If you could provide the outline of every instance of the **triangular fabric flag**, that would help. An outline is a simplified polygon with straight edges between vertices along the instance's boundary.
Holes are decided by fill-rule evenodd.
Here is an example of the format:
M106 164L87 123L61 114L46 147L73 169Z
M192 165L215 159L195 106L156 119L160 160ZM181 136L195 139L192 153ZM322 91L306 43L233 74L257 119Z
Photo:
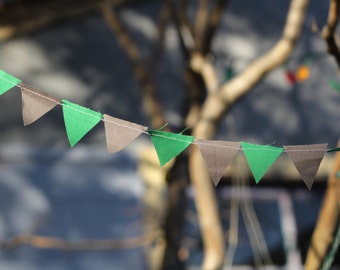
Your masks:
M265 145L260 145L243 142L241 142L241 145L250 168L257 184L259 183L261 179L282 152L284 148Z
M314 181L315 176L319 168L321 162L327 150L328 143L323 144L301 145L288 146L284 146L284 148L287 153L289 157L293 162L299 173L302 179L310 191Z
M123 120L104 114L104 124L105 128L106 140L107 149L109 153L114 153L119 151L123 149L140 135L147 130L147 127L143 126Z
M71 147L78 143L83 136L84 136L93 128L100 122L103 117L104 116L100 113L92 110L70 102L64 99L62 100L63 112L64 120L67 134Z
M23 122L25 126L30 124L34 122L44 115L56 106L62 102L60 98L53 97L31 86L21 83L18 85L21 89L22 103L22 110Z
M6 92L21 82L21 80L12 76L13 75L8 74L5 72L1 70L0 71L0 95L4 94Z
M194 138L193 136L184 135L182 134L178 134L156 130L149 130L147 131L150 135L158 156L161 166L163 166L169 161L183 151L193 142Z
M234 142L213 140L209 140L195 139L195 143L197 144L206 163L208 170L216 187L222 177L224 172L226 168L232 160L240 148L240 142Z

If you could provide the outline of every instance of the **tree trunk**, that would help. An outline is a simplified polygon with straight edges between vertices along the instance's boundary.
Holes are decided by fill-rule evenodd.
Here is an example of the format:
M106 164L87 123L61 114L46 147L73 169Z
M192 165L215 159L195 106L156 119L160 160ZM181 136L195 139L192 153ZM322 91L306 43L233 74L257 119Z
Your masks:
M254 61L240 74L217 90L210 92L205 102L201 112L201 116L193 131L193 135L198 138L205 139L213 139L220 119L225 112L243 96L250 92L257 83L268 73L285 62L292 52L294 48L301 31L305 17L306 10L309 3L309 0L292 0L287 16L285 27L281 38L273 48L268 53ZM195 190L195 200L198 213L198 217L201 228L204 245L204 256L203 269L219 269L222 267L224 255L224 240L222 228L218 212L213 185L208 172L199 151L196 147L192 147L192 149L189 161L191 181ZM192 69L201 74L205 80L209 80L212 76L204 74L212 71L209 64L200 54L196 54L192 59L191 64ZM214 90L215 83L206 82L206 85L211 85L212 90Z
M328 181L327 188L321 210L320 210L318 219L317 224L314 230L311 243L308 250L305 265L305 270L318 270L321 266L329 248L333 241L335 232L336 226L339 220L340 187L340 180L338 174L340 170L340 152L336 152L335 160L332 171L330 173ZM340 147L340 139L337 146Z
M183 237L183 231L185 212L187 204L187 199L186 192L188 184L188 174L187 157L183 154L176 158L175 163L171 168L167 174L168 192L168 196L166 214L163 226L165 235L166 245L163 261L162 270L185 270L185 262L179 255L180 250Z

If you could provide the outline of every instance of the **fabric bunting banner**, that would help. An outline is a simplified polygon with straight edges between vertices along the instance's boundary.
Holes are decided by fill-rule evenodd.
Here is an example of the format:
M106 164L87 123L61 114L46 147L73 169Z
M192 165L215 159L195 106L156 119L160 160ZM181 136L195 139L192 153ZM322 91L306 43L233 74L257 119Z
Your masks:
M217 140L204 140L180 133L175 133L158 130L150 130L146 127L141 125L107 115L76 104L66 100L54 97L42 91L23 83L18 79L0 70L0 96L15 86L18 86L21 90L23 122L25 126L35 122L58 105L62 106L64 120L67 136L71 147L75 146L79 141L101 121L104 122L107 149L109 153L115 153L125 148L142 134L147 134L151 139L158 157L161 166L163 166L193 144L197 145L206 164L214 184L217 185L222 177L225 170L238 152L243 151L256 183L260 182L262 178L282 153L285 151L294 164L302 179L308 188L311 189L313 183L321 162L326 152L340 151L340 148L327 149L327 143L308 145L297 145L280 147L276 147L268 145L261 145L244 142L233 142Z

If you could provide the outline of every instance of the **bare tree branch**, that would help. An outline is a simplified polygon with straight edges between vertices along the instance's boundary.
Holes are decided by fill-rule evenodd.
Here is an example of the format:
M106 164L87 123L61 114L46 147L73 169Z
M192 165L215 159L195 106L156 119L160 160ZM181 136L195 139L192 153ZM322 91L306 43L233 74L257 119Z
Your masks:
M213 93L217 91L218 89L218 78L217 73L214 67L209 58L204 58L202 54L198 53L194 53L192 56L191 60L190 65L193 70L194 71L201 75L205 83L208 93Z
M201 53L204 57L209 52L211 44L213 38L218 25L219 25L221 19L226 5L228 0L219 0L213 1L201 0L196 14L195 29L195 34L196 52Z
M340 71L340 53L338 45L336 41L335 32L339 17L339 0L331 0L330 3L328 15L327 23L323 28L321 33L321 37L326 41L328 52L332 55L333 55L337 63L339 71Z
M267 74L272 70L283 64L291 54L295 46L297 40L300 34L305 15L306 10L309 0L292 0L288 13L286 22L282 36L273 48L267 53L254 61L240 74L221 86L218 91L214 91L207 99L204 105L200 121L194 130L204 138L213 138L218 121L227 110L239 99L245 95ZM197 54L193 59L191 63L193 69L200 73L204 73L208 72L206 67L207 61ZM203 77L208 79L210 75L203 75Z
M205 31L209 16L209 11L210 5L209 7L210 0L200 0L198 8L196 14L195 25L195 29L194 34L196 46L197 51L201 52L202 50L202 43L204 39Z
M187 112L185 118L185 126L191 128L195 126L199 119L200 113L204 100L206 96L206 87L203 79L201 75L202 74L198 74L188 67L185 71L185 75L184 75L188 91L186 91L187 95L184 103L187 104Z
M269 72L283 63L288 58L292 51L300 34L309 0L292 0L289 8L285 25L282 36L275 46L266 54L256 60L247 67L242 73L223 85L216 91L210 92L203 106L201 116L193 131L193 135L198 138L207 139L212 139L216 131L217 125L223 114L238 100L245 95ZM195 190L195 200L204 243L204 256L203 269L219 269L223 263L224 251L224 241L222 227L220 223L217 205L214 193L215 192L207 170L199 151L196 147L192 147L189 161L191 180ZM191 65L196 72L201 73L203 78L206 80L210 80L208 73L211 72L212 68L207 68L209 65L202 55L196 54L192 60ZM211 83L207 81L205 85L210 85L211 89L216 83L214 77Z
M206 26L204 38L202 42L202 46L201 51L202 55L206 56L209 52L211 48L211 44L216 31L219 24L223 16L228 0L217 0L217 2L214 7L212 11Z
M185 114L185 125L188 127L193 127L198 120L200 110L203 102L206 95L206 87L201 75L193 70L190 65L186 65L184 72L184 80L186 84L186 89L184 96L184 106L183 111ZM175 4L175 1L173 0L173 18L179 38L181 50L185 61L189 62L195 49L195 43L193 31L189 19L187 15L187 0L180 1L179 6Z
M327 188L319 215L317 223L313 233L312 240L308 250L304 270L316 270L320 269L324 259L330 246L333 241L337 223L339 222L340 212L339 206L340 198L340 182L338 178L337 179L337 174L340 169L340 153L336 152L335 158L332 170L329 175L328 183L327 184ZM337 145L340 146L340 140Z
M3 1L0 5L0 40L5 40L18 35L30 33L46 26L56 21L63 19L67 19L96 12L98 11L98 3L104 0L97 1L87 0L62 0L58 1L32 0L18 0L16 1ZM108 0L118 6L136 2L137 4L138 0Z
M188 6L187 0L182 0L179 5L175 4L175 0L172 0L173 10L173 18L177 31L178 31L181 44L181 48L184 56L186 60L190 59L190 55L191 53L195 48L195 43L193 31L192 27L187 15L187 4Z
M0 248L4 250L10 250L26 245L42 249L55 249L67 251L92 250L103 250L126 249L131 249L139 247L144 247L152 244L155 239L155 235L145 235L136 237L121 239L110 239L100 240L96 239L86 240L80 240L76 241L63 239L54 237L50 237L35 235L20 235L8 240L0 240Z
M160 58L164 45L164 37L167 25L170 20L173 13L173 9L172 0L164 0L164 3L160 12L158 23L157 39L155 43L150 62L149 66L155 69L157 68Z
M163 125L166 121L164 116L162 112L160 104L156 101L155 94L156 88L151 76L148 71L143 64L143 62L137 47L130 36L120 20L114 9L108 0L100 5L102 13L108 24L116 35L119 43L133 65L134 73L136 79L141 86L144 93L143 98L144 109L149 117L151 124L152 128L157 128Z

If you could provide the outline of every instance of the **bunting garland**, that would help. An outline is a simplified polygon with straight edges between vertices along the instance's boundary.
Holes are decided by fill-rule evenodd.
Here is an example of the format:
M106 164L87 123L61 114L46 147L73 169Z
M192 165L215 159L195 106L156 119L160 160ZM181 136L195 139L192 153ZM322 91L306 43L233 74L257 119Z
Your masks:
M191 136L158 130L150 130L146 127L141 125L113 117L81 106L66 100L54 97L42 91L23 83L18 79L0 69L0 96L17 85L21 90L23 122L25 126L34 122L58 105L62 106L63 114L67 136L71 147L75 146L81 139L101 121L104 122L107 149L109 153L114 153L123 149L143 133L149 135L157 153L161 167L163 166L173 158L177 156L192 144L196 144L199 148L208 170L215 185L217 185L222 177L225 169L233 159L238 151L243 151L256 183L260 182L262 178L282 152L286 152L289 158L291 159L308 189L311 189L313 183L321 162L326 152L340 151L340 148L327 149L327 143L321 144L276 147L268 145L260 145L243 142L234 142L214 140L205 140L196 138Z

